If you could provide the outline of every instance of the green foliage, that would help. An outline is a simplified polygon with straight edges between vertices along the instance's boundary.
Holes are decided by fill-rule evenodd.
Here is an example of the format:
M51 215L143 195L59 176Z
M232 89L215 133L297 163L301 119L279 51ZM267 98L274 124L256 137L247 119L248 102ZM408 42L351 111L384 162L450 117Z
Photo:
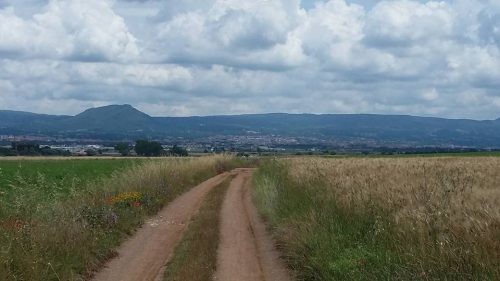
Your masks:
M40 147L38 144L31 142L12 142L12 149L18 153L20 155L40 155Z
M135 146L135 150L138 155L145 156L160 156L162 153L163 149L160 143L159 142L143 140L137 140Z
M137 159L81 159L53 160L41 160L0 160L0 190L4 191L13 185L18 185L19 178L34 185L42 174L46 181L69 190L72 187L76 188L87 181L98 180L101 178L134 166L143 163L145 160Z
M68 156L71 154L68 150L58 149L53 149L48 146L41 146L35 143L31 142L11 142L11 148L0 147L0 156L19 156L17 155L26 156Z
M69 156L71 155L70 151L61 149L52 149L48 146L46 146L40 148L40 155L45 156Z
M16 156L17 154L17 152L9 148L0 147L0 156Z
M181 147L177 145L174 145L170 151L171 155L176 156L188 156L188 151L184 148Z
M114 146L114 149L119 152L122 156L127 156L129 155L132 148L128 143L119 143Z

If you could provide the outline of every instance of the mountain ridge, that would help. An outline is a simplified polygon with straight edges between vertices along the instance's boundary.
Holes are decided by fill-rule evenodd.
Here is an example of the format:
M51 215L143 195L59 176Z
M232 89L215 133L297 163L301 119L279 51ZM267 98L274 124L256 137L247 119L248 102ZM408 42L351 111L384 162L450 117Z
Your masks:
M297 138L313 138L331 142L340 141L347 142L351 141L371 143L409 145L433 145L483 147L500 147L500 119L490 120L450 119L435 117L422 117L407 115L359 114L301 114L279 113L202 116L180 117L153 117L140 111L129 105L112 105L102 107L90 108L75 116L39 114L19 111L0 110L0 134L33 134L50 136L80 138L111 139L164 138L200 139L216 135L223 136L252 136L256 135Z
M303 116L374 116L399 117L411 117L432 119L453 120L462 120L482 122L483 121L500 121L500 117L495 119L481 119L459 118L453 118L430 116L422 116L406 114L391 114L369 113L292 113L280 112L258 113L230 114L224 115L225 114L217 115L202 115L180 116L152 116L141 111L129 104L114 104L110 105L89 108L77 114L73 115L38 113L18 110L0 109L0 113L19 113L32 115L45 116L72 117L76 117L83 114L97 110L116 109L122 109L127 108L151 118L194 118L217 117L242 116L268 116L277 115L294 116L298 115Z

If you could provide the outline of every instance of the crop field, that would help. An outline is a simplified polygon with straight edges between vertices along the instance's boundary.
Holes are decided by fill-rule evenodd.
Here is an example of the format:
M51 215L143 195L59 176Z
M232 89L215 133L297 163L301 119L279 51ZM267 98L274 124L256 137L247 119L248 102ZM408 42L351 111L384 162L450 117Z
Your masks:
M262 214L269 223L287 264L294 270L299 280L500 280L500 158L492 157L391 158L348 158L336 159L298 158L270 160L261 166L254 178L255 193L254 198Z
M34 183L37 181L44 181L48 184L53 185L60 186L65 189L69 189L73 185L78 185L85 182L100 179L98 178L109 176L114 172L118 172L125 169L142 163L148 160L143 159L131 159L123 158L121 159L89 159L51 160L25 160L21 159L17 160L0 160L0 184L4 189L13 184L18 181L22 181Z
M130 280L143 275L142 268L157 267L157 279L143 277L149 280L210 280L215 276L220 280L236 280L238 276L250 276L249 281L264 275L270 280L500 280L500 157L302 157L278 158L264 157L253 161L227 156L211 156L195 158L52 160L17 160L0 161L0 280ZM258 221L258 212L263 217L272 240L265 237L266 225ZM132 243L143 245L148 251L137 252ZM254 170L233 168L259 166ZM274 256L261 256L272 251Z
M184 159L159 159L153 160L135 159L87 160L18 160L0 161L0 280L79 280L90 277L106 260L116 255L115 248L140 225L149 216L156 213L161 207L189 188L206 179L230 168L234 161L229 157L218 156Z

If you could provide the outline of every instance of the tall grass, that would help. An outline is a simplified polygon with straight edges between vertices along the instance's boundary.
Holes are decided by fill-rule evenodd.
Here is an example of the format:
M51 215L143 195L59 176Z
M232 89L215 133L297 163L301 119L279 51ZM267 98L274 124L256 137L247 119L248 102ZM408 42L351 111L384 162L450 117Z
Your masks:
M292 159L271 161L261 167L255 178L256 193L255 198L259 208L271 224L290 266L295 269L302 280L470 280L500 280L500 172L500 158L436 158L338 159L296 158Z
M232 158L223 156L201 158L156 160L114 174L109 178L87 183L62 190L60 186L53 186L50 181L44 181L42 173L37 181L23 181L21 177L8 188L12 189L0 195L0 280L82 280L89 276L107 260L115 254L114 250L125 237L133 232L147 216L155 213L164 205L189 188L212 176L231 168L236 164Z

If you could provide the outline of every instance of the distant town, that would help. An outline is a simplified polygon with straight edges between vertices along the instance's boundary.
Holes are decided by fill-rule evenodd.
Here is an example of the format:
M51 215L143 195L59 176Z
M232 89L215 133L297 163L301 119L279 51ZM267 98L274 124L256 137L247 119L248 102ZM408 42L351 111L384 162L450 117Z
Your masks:
M0 156L36 155L87 156L162 156L174 155L171 151L174 147L186 151L177 156L196 155L218 153L234 153L242 155L271 154L269 155L286 154L292 155L311 154L316 155L359 154L399 154L477 152L486 152L497 151L493 149L480 149L471 147L455 146L421 146L408 144L386 143L378 143L374 141L360 140L324 140L311 137L286 137L270 135L264 136L259 135L249 136L213 136L201 139L167 138L152 140L141 140L161 146L160 150L151 154L138 153L136 147L137 141L126 140L118 141L110 141L95 139L56 138L44 136L22 135L18 136L12 135L0 135Z

